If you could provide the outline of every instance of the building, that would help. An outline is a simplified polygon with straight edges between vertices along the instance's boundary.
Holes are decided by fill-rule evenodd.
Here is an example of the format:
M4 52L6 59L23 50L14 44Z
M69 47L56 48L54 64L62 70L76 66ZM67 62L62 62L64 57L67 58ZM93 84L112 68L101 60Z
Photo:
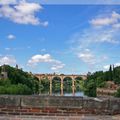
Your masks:
M1 71L0 75L0 79L7 79L8 78L8 74L6 70L5 69L5 65L3 65Z

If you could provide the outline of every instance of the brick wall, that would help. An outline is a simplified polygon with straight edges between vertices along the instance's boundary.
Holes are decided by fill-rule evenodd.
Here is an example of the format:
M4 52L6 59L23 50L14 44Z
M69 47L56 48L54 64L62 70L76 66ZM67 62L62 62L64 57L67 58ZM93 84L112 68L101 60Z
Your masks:
M1 96L0 97L0 114L4 114L19 115L54 115L56 116L61 115L59 116L71 115L88 114L105 114L107 115L120 114L120 99L116 98L112 99L99 99L93 98L75 97L70 97L52 96L15 96L3 95Z

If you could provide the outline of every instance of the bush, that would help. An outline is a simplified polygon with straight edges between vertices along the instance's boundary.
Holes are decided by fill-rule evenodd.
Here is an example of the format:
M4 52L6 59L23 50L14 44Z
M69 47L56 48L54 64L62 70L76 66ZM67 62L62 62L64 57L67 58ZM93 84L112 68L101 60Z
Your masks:
M115 97L120 97L120 87L115 94Z
M3 80L5 79L0 79L0 86L4 86L9 85L11 84L10 80L7 79Z
M28 87L27 86L22 84L17 84L19 85L14 85L4 86L0 86L0 94L12 94L17 95L15 94L20 95L25 95L32 94L32 90Z
M86 80L85 83L85 90L84 88L85 95L92 97L96 97L96 84L95 80L91 79L92 80Z

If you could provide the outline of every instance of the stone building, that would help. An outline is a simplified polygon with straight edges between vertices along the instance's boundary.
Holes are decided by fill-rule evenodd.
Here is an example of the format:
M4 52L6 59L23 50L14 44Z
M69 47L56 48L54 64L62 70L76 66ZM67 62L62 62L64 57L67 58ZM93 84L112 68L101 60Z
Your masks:
M5 65L3 65L1 71L0 75L0 79L7 79L8 78L8 74L6 70L5 69Z

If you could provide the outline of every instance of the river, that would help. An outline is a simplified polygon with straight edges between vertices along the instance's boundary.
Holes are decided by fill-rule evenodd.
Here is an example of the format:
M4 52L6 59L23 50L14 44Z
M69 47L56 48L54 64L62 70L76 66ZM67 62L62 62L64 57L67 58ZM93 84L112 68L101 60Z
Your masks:
M64 96L80 96L82 97L85 96L84 92L80 91L79 92L75 92L75 94L73 95L73 93L64 93L63 97ZM52 93L53 96L61 96L61 94L59 93ZM44 94L40 94L43 95L49 95L49 93L42 93Z

